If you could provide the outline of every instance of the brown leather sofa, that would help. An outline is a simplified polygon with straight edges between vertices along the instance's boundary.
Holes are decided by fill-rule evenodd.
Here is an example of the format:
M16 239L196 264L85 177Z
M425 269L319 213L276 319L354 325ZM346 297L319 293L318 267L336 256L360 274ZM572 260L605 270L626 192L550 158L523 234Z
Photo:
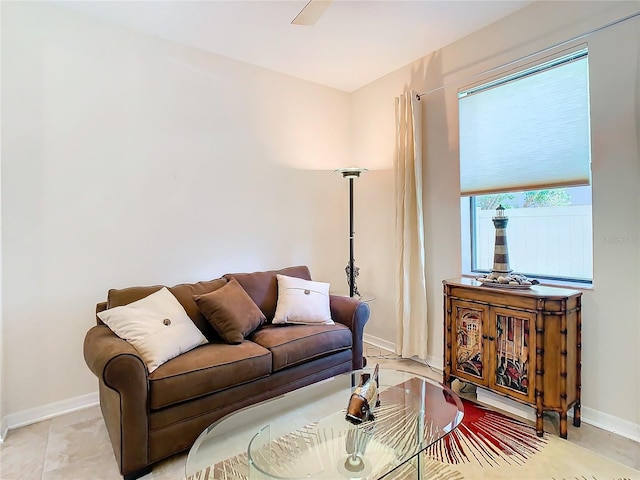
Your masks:
M87 364L99 381L100 405L120 471L126 480L135 479L151 471L152 464L191 447L201 432L216 420L236 410L335 375L363 367L363 328L369 317L369 306L353 298L330 295L331 316L336 325L271 325L277 302L277 273L311 280L309 269L303 265L275 271L229 274L215 280L174 286L168 288L184 307L188 315L210 342L167 361L150 374L136 350L100 322L87 332L84 343L84 356ZM224 343L199 311L192 297L213 291L222 286L234 276L266 316L267 322L237 346ZM109 290L107 301L97 304L96 312L136 301L162 288L160 285Z

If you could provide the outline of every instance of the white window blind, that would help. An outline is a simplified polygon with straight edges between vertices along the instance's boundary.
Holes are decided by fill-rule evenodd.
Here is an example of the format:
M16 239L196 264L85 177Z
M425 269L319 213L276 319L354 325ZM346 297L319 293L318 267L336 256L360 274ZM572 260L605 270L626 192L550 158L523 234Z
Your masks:
M585 49L497 80L459 92L460 152L461 196L590 184L590 139L587 50Z

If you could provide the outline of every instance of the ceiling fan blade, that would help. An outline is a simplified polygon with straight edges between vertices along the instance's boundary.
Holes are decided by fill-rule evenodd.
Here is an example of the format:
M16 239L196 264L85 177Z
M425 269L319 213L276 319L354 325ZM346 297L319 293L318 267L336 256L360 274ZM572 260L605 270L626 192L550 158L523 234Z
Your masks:
M295 17L291 23L297 25L313 26L318 20L329 6L333 0L309 0L309 1L296 17Z

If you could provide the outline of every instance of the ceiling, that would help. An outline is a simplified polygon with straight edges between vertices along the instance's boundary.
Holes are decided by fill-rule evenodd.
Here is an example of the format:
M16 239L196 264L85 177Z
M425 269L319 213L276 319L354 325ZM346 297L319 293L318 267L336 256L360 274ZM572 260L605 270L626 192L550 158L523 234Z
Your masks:
M166 39L345 91L351 92L399 68L496 21L532 3L526 0L442 0L438 1L368 0L334 0L314 26L294 25L290 23L303 8L308 0L287 0L127 1L57 1L53 3Z

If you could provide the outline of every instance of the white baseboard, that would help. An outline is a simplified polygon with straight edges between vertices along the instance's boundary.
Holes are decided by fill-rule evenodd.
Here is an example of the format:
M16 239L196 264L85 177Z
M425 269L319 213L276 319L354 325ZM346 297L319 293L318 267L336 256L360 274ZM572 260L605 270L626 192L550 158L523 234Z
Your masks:
M440 371L441 372L443 372L444 368L443 359L439 357L435 357L430 355L426 359L429 365L434 368Z
M98 392L91 393L56 402L10 414L3 418L3 423L7 431L13 429L39 422L45 420L77 411L95 406L99 404L99 397ZM1 438L6 438L6 430L5 433Z
M635 441L640 443L640 425L587 407L583 406L581 408L581 421ZM568 416L572 417L572 411L571 409Z
M6 437L7 436L8 428L8 421L6 416L5 416L0 419L0 443L2 443Z
M364 342L368 343L376 347L387 351L395 354L395 343L364 333L363 338ZM443 371L443 362L442 358L431 356L429 356L425 359L428 365L438 370ZM416 356L411 358L421 363L424 363L424 361L419 359L418 360Z
M485 404L510 413L519 417L524 418L530 421L536 421L535 408L520 403L492 392L483 388L477 387L476 390L476 397L478 402Z
M391 353L395 353L395 344L386 340L365 333L363 336L363 341L377 347L387 351Z
M581 411L581 421L585 423L638 442L640 442L640 425L587 407L582 406ZM535 409L531 407L494 393L488 390L478 387L476 391L477 399L480 402L508 412L531 421L535 421ZM568 418L573 419L573 408L568 411Z

